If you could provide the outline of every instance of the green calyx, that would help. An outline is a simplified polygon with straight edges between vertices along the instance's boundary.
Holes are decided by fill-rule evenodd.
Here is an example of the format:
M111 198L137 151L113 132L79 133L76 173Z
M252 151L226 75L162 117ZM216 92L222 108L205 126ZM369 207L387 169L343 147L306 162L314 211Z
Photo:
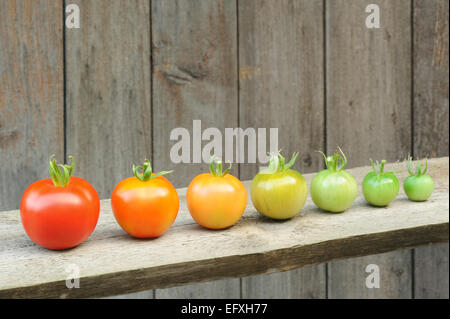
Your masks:
M282 172L286 171L291 168L294 164L299 154L300 153L293 153L291 160L287 163L285 162L285 158L281 155L280 150L279 152L275 154L271 154L271 156L269 160L269 167L265 169L260 171L260 174L273 174L278 172Z
M384 169L386 161L387 160L383 160L382 159L381 164L378 160L374 163L372 159L370 159L371 166L373 170L374 174L375 174L379 177L381 177L387 174L394 174L399 172L389 171L391 172L385 172Z
M418 177L426 174L428 167L427 162L427 158L425 158L425 166L423 170L422 169L423 165L424 164L420 163L416 166L415 174L413 171L412 157L410 156L409 155L407 165L408 173L412 176L416 176Z
M232 167L232 163L230 161L229 166L224 172L223 169L223 164L221 160L217 160L217 158L214 154L210 159L210 166L209 164L210 171L212 175L218 177L222 177L229 173Z
M170 173L174 171L170 170L172 171L163 171L156 173L153 174L150 162L147 158L145 160L142 166L137 166L133 165L133 170L134 176L140 180L140 181L145 182L163 175L169 174Z
M346 167L347 163L347 158L339 146L338 148L340 154L337 152L334 153L333 156L329 156L327 157L323 152L319 151L322 155L325 161L326 167L329 170L334 172L338 172L342 170Z
M55 155L51 155L49 161L49 173L50 177L52 180L55 187L64 187L68 185L74 170L74 161L73 156L69 156L69 157L71 161L71 165L63 164L57 164L55 159L54 158Z

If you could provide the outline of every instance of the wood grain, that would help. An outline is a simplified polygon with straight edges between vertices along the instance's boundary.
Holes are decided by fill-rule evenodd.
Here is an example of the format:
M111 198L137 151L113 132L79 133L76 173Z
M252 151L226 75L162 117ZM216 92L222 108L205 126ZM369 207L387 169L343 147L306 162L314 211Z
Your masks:
M350 167L368 164L368 158L394 160L404 159L412 151L411 138L411 0L393 1L386 0L377 2L380 8L381 29L368 29L365 25L367 0L349 1L326 1L327 91L327 151L331 154L339 145L346 153ZM367 298L384 296L406 298L411 297L412 288L411 253L407 251L351 260L339 263L330 263L328 269L329 286L328 297L333 298ZM378 289L369 289L357 285L365 284L355 274L365 270L365 266L375 260L384 268L385 284ZM355 289L344 289L349 284ZM397 271L399 267L404 270Z
M155 289L155 299L240 299L240 278L220 280L181 286L163 289Z
M64 141L63 118L64 111L63 98L63 68L62 5L61 1L43 0L36 1L14 0L0 1L0 180L2 184L0 190L0 210L13 209L18 208L21 196L27 187L36 180L48 177L48 159L51 154L56 154L58 160L63 160L64 152Z
M67 113L66 130L67 154L75 157L76 162L75 175L85 178L95 187L101 198L109 198L114 187L122 179L132 175L132 165L142 163L146 157L150 158L152 146L151 105L150 24L150 10L148 1L98 0L71 1L79 5L81 13L81 29L66 29L67 99Z
M193 120L201 120L202 131L210 127L218 128L224 137L224 128L234 128L238 126L237 83L237 70L236 5L235 1L214 1L178 0L172 1L152 0L153 65L153 111L154 135L153 144L154 154L153 159L154 167L158 170L175 169L174 173L168 177L176 186L185 186L198 174L209 170L207 164L194 163L194 156L201 156L201 150L193 146L197 139L193 133ZM235 292L239 290L239 281L234 280L231 282L223 281L183 287L156 292L155 296L179 298L194 296L235 296ZM170 151L176 141L170 141L170 132L176 128L184 128L190 132L190 163L173 163L170 157ZM236 164L231 173L237 177L238 171ZM222 142L223 159L224 157L224 143ZM203 146L208 142L204 141L199 144Z
M324 148L324 52L323 7L322 3L306 0L260 1L238 1L239 41L239 126L243 128L266 128L266 140L263 145L269 153L269 128L278 128L278 149L282 149L285 156L290 158L293 152L300 152L300 157L294 167L303 173L315 171L322 167L322 161L315 151ZM282 298L295 298L317 296L325 297L325 265L320 265L290 272L267 276L259 276L242 279L243 297L250 298L266 296ZM265 163L240 164L240 179L251 179ZM270 285L271 289L260 289Z
M413 59L414 89L413 119L414 141L414 155L418 158L438 156L449 156L449 81L448 77L449 71L449 48L448 44L449 30L449 1L441 0L426 1L414 0L414 55ZM414 298L449 298L449 250L448 245L422 247L415 250L414 261L415 268L414 275Z
M154 136L153 143L155 168L162 170L174 169L175 173L169 177L176 187L185 186L199 173L209 171L208 164L194 163L194 159L201 151L193 147L193 120L201 120L202 130L211 127L219 129L223 136L225 127L237 128L237 104L236 9L234 1L214 1L176 0L172 1L154 0L152 4L153 59L153 94ZM176 141L170 141L170 132L176 128L184 128L190 132L190 163L173 163L170 157L170 151ZM231 172L237 177L237 168ZM203 141L200 145L204 146L207 142Z
M298 269L267 274L244 277L242 281L242 298L261 299L321 299L326 298L326 288L325 263L318 265L308 266Z
M176 223L165 235L153 240L136 240L125 234L115 222L108 200L102 201L101 214L98 226L92 236L82 245L67 251L51 251L38 247L29 240L22 229L17 211L0 213L0 278L0 298L47 297L54 298L95 297L140 291L156 288L163 288L197 282L274 272L340 259L367 255L432 243L448 241L449 182L448 175L449 157L429 160L434 169L432 175L436 183L436 190L428 201L420 203L410 202L402 191L394 202L387 208L375 208L367 205L360 195L353 206L343 214L327 214L315 207L309 197L304 209L300 215L288 221L278 222L264 218L249 205L242 220L232 227L223 231L206 230L194 223L187 210L185 202L185 189L180 189L181 207ZM67 289L65 285L66 267L69 263L80 266L80 289ZM406 178L405 163L387 165L387 169L403 171L398 175L401 182ZM369 167L350 170L359 184ZM314 174L304 174L309 185ZM247 189L251 183L245 182Z

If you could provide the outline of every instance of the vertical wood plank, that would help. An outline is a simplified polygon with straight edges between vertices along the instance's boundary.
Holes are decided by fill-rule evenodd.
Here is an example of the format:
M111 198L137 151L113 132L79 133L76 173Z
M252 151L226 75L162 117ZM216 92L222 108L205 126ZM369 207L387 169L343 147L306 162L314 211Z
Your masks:
M90 181L98 192L101 198L109 198L114 187L122 179L132 175L132 164L141 163L146 157L150 158L152 137L151 118L150 26L149 2L144 0L80 0L71 2L80 6L81 16L81 29L66 29L67 97L67 126L66 131L67 153L74 155L76 162L76 174Z
M449 299L449 244L448 244L435 245L416 248L414 256L415 263L414 276L414 297L417 299Z
M67 76L66 93L67 113L66 124L67 154L74 155L76 162L75 174L87 179L97 190L101 198L109 198L116 184L124 178L132 175L132 164L138 164L151 155L152 130L151 121L151 72L150 11L149 0L77 0L70 2L79 5L81 13L81 29L66 29L66 72ZM119 296L123 298L134 298L153 296L152 290L142 293Z
M413 117L414 121L414 156L418 158L444 156L449 156L449 81L448 77L449 71L449 44L448 40L449 34L449 2L444 0L414 0L414 55L413 59L414 91ZM414 274L414 298L449 298L449 244L428 246L415 249L414 260L415 265Z
M342 147L349 159L349 167L367 165L369 158L392 161L404 158L412 151L411 138L411 8L409 0L390 1L384 0L376 2L380 6L381 29L367 29L365 23L366 18L365 7L372 2L365 0L346 1L342 0L326 1L327 83L327 150L330 154L338 146ZM328 297L333 298L410 298L412 289L411 250L403 251L328 263ZM379 289L369 289L365 287L366 269L367 264L376 264L380 267L381 285Z
M299 151L301 156L294 167L304 173L318 170L322 167L320 157L315 154L316 150L324 149L324 53L323 7L321 1L295 0L271 1L239 1L239 64L240 102L240 127L245 128L266 128L269 141L269 128L278 128L279 146L288 157L294 152ZM242 290L243 298L292 298L325 297L326 292L325 277L325 264L276 274L253 276L242 279ZM240 164L240 179L251 179L258 171L258 164Z
M0 210L18 209L22 194L31 183L39 179L48 177L48 157L54 153L59 160L63 159L64 149L63 116L64 112L63 97L63 59L62 2L50 0L30 1L20 0L0 1L0 167L0 180L2 184L0 191Z
M220 280L211 282L200 283L164 289L159 289L155 290L155 298L158 299L229 299L235 299L240 298L240 290L239 279L228 279L224 280Z
M449 1L441 0L422 1L414 0L414 7L414 82L414 153L415 157L428 157L449 156L449 78L449 43L448 39L449 33Z
M326 289L325 264L320 265L310 266L294 270L284 272L280 272L266 275L261 275L246 277L242 279L242 298L269 299L286 299L290 298L295 299L322 299L326 297Z
M201 120L202 130L211 127L218 128L224 135L224 128L237 128L237 73L236 6L235 1L216 1L176 0L172 1L152 0L153 65L153 99L154 137L153 141L154 153L153 160L155 168L159 170L175 169L175 173L168 177L176 186L187 186L191 179L198 174L208 170L208 164L192 163L194 153L199 153L193 146L193 120ZM159 290L155 292L156 298L179 298L217 296L232 298L239 298L239 278ZM176 164L171 161L170 150L176 141L170 141L170 131L175 128L185 128L190 132L191 146L190 164ZM237 177L237 168L231 172Z

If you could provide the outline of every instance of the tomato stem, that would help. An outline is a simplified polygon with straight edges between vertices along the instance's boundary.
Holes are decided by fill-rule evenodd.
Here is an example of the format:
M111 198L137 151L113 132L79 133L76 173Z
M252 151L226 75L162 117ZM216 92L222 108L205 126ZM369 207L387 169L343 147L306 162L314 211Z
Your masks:
M373 172L380 177L384 175L385 175L385 168L386 160L382 160L381 163L377 160L375 164L371 158L370 161L372 168ZM395 173L393 172L387 172L390 173ZM379 169L377 172L377 168Z
M222 177L228 174L230 171L232 167L232 163L230 162L229 161L229 166L224 172L223 169L223 164L221 160L219 159L214 155L210 157L210 170L211 174L217 177Z
M67 186L73 173L74 169L74 165L75 165L73 156L68 156L71 161L71 165L62 164L58 164L54 158L54 154L49 157L49 174L55 187L63 187Z
M327 157L323 152L319 151L317 152L321 153L325 161L326 169L331 170L329 171L337 172L342 170L346 167L347 163L347 159L344 153L340 147L338 147L340 154L337 152L334 153L333 156L329 156Z
M169 174L169 173L173 172L173 170L169 171L162 171L157 173L153 173L150 161L146 158L142 166L137 166L133 165L133 170L134 176L140 180L141 181L145 182L163 175Z
M425 175L428 169L427 158L425 158L425 166L423 172L422 170L422 166L423 168L424 164L420 163L416 166L416 169L414 173L413 170L412 158L410 155L408 158L407 168L408 172L411 176L415 176L419 177L420 176Z
M290 161L286 164L285 162L285 158L281 154L279 150L278 153L271 154L271 156L269 160L269 167L265 169L260 172L262 174L274 174L274 173L287 171L289 169L294 165L299 153L295 152L292 156Z

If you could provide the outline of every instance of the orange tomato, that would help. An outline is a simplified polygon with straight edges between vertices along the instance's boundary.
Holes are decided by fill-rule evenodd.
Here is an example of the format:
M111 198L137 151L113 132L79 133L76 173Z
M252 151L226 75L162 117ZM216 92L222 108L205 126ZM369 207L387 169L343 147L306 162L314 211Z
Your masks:
M133 167L135 175L120 182L115 188L112 194L111 201L112 210L117 221L124 231L136 238L153 238L158 237L168 230L175 220L177 216L179 208L179 199L176 190L173 186L166 178L161 176L170 172L162 172L155 174L151 172L150 162L147 159L143 166ZM143 174L138 173L138 169L143 169Z
M192 180L187 189L186 198L188 208L191 215L196 222L204 227L212 229L223 229L231 226L237 222L243 214L247 203L247 193L245 188L241 182L235 177L228 174L231 167L222 174L222 165L219 161L215 170L213 167L214 156L210 164L211 173L204 173L197 176Z

